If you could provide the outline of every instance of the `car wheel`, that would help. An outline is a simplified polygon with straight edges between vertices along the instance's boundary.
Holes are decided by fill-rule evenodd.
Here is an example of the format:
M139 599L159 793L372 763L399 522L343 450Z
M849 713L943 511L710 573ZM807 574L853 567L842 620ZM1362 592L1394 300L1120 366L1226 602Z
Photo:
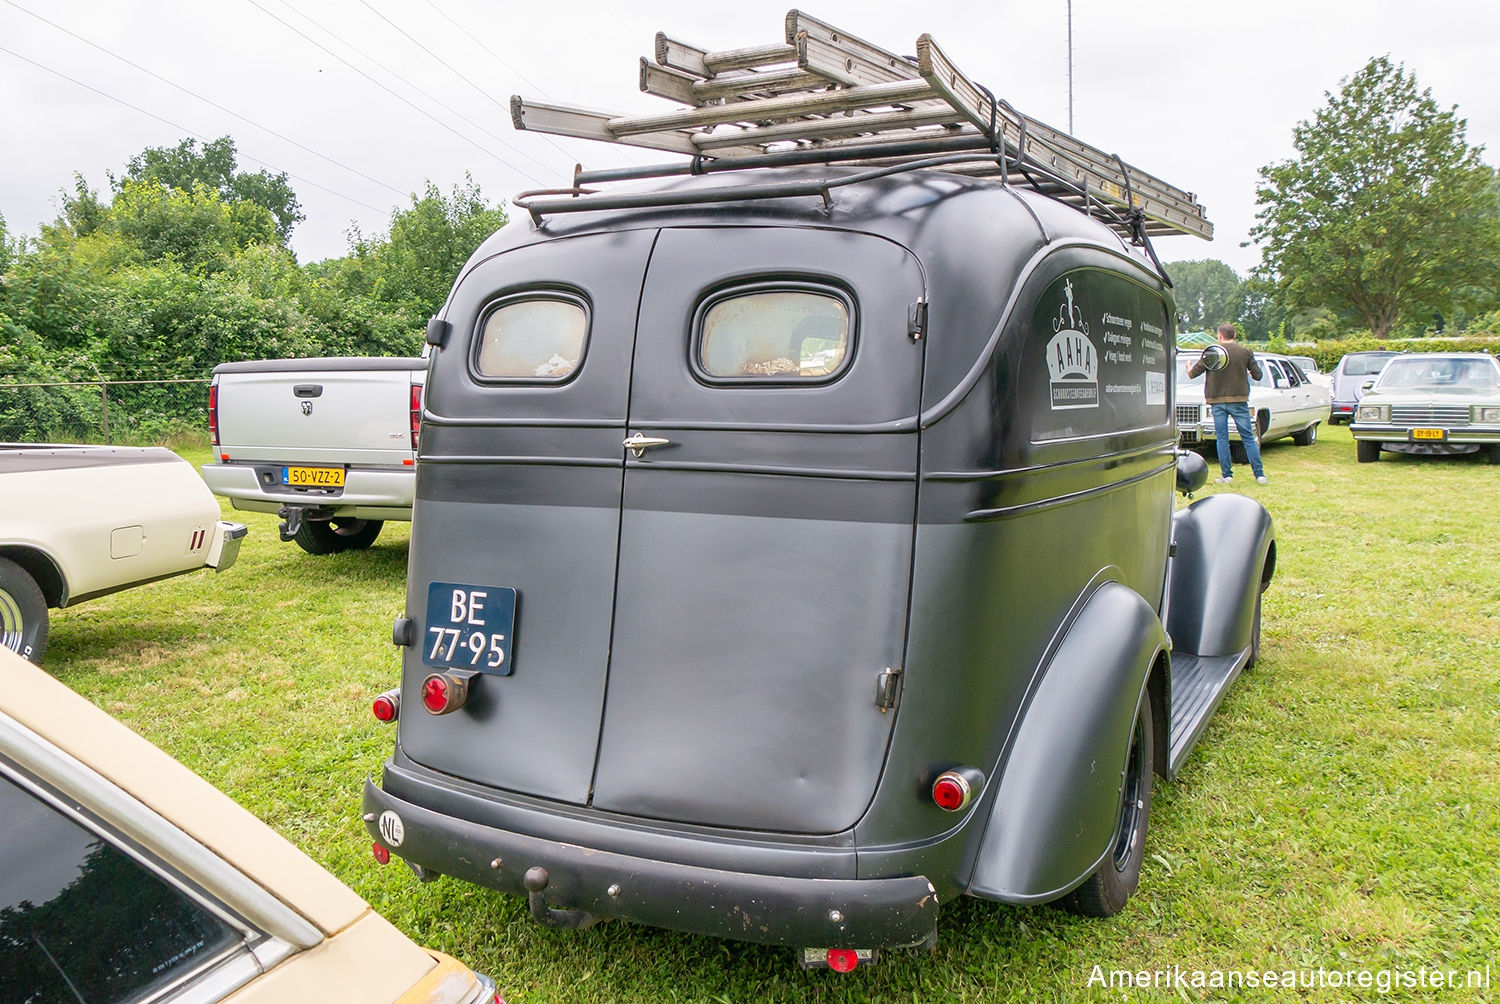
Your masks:
M1357 459L1359 463L1368 463L1377 462L1380 458L1381 447L1377 441L1356 440Z
M1318 431L1318 422L1305 429L1293 434L1292 439L1296 446L1311 446L1316 442Z
M49 626L46 599L35 581L25 569L9 559L0 558L0 646L17 653L35 663L40 663L46 645Z
M304 520L293 539L309 554L323 555L367 548L372 545L383 527L383 521L345 518L335 518L325 521Z
M1500 444L1494 444L1489 447L1488 454L1488 460L1491 465L1500 465Z
M1137 887L1145 852L1145 840L1149 821L1154 765L1154 733L1150 698L1145 697L1136 716L1118 816L1109 851L1094 873L1070 894L1057 902L1063 908L1080 915L1099 918L1112 916L1119 912Z

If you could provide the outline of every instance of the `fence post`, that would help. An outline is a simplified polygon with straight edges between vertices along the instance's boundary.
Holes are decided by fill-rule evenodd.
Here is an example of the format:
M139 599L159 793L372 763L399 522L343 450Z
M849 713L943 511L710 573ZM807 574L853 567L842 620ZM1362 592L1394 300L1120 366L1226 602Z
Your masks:
M110 436L108 410L108 385L106 381L101 380L100 384L102 397L102 416L104 436L106 445L112 445Z

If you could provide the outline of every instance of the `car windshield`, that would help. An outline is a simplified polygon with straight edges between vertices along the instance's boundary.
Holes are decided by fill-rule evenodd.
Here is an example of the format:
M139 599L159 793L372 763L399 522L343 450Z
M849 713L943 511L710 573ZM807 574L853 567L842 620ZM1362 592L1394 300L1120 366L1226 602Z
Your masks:
M1347 356L1344 363L1344 374L1350 376L1368 376L1380 373L1386 362L1395 354L1360 353Z
M1381 389L1459 387L1485 389L1493 389L1500 385L1500 371L1490 360L1443 357L1395 359L1384 370L1378 384Z

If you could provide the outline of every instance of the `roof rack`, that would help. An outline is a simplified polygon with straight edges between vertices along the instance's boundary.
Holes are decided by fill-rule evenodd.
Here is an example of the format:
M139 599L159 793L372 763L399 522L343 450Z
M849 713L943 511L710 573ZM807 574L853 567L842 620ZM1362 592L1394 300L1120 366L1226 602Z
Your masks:
M795 9L785 17L784 42L711 52L657 33L654 60L640 59L640 90L689 106L661 114L618 115L513 96L510 107L515 128L686 154L688 161L644 167L575 172L572 188L521 193L512 201L538 220L553 213L806 195L830 198L830 189L902 171L938 170L1023 184L1100 219L1139 244L1154 235L1185 233L1211 240L1213 229L1195 195L1159 180L1090 145L1019 112L958 70L928 33L917 38L915 56L899 56ZM587 186L612 182L767 167L838 163L867 167L865 172L816 180L665 193L601 194Z

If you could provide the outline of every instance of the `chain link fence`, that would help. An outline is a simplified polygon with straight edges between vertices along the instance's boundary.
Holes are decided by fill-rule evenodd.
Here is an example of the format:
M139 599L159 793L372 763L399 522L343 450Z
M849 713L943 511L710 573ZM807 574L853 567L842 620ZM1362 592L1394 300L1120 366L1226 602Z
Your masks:
M157 443L196 438L206 439L209 378L32 383L0 381L0 442L134 443Z

